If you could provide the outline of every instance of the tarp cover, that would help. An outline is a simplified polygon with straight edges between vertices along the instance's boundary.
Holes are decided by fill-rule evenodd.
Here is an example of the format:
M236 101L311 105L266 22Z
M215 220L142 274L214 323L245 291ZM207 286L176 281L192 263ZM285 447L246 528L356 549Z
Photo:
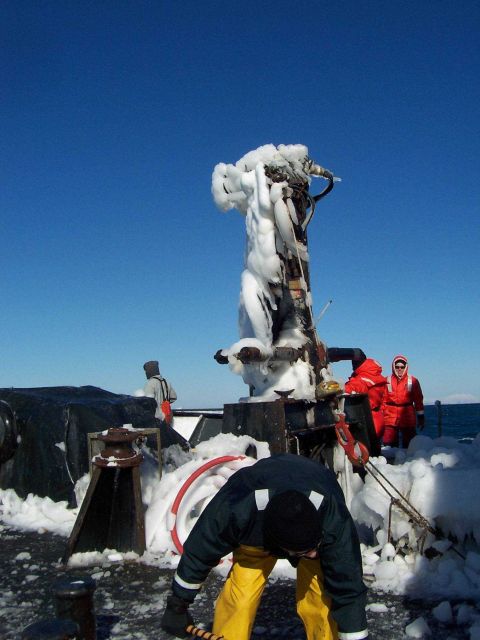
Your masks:
M89 470L88 447L88 433L103 431L110 427L120 427L124 424L130 424L135 428L160 428L162 448L176 443L181 444L185 442L179 435L154 417L156 405L155 400L151 398L115 394L93 386L77 387L5 388L0 390L0 398L8 403L15 413L19 437L18 447L12 457L0 466L0 489L13 488L20 497L25 498L30 492L41 497L49 496L54 501L67 500L70 506L75 506L74 483Z

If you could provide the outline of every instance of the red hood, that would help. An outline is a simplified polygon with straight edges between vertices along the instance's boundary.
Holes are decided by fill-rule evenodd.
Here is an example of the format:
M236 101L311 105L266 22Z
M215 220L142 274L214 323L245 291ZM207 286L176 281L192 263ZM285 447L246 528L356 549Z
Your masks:
M362 364L357 367L355 371L355 375L362 375L377 376L382 375L382 368L380 364L375 360L368 357Z
M396 376L395 367L395 363L399 360L400 360L404 361L406 365L405 370L404 376L408 376L408 361L406 357L404 355L398 354L393 358L392 365L392 374Z

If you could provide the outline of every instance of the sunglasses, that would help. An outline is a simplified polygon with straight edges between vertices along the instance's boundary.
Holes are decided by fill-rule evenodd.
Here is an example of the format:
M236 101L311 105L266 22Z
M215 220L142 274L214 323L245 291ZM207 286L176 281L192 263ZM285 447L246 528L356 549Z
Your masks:
M312 551L317 551L319 545L317 545L317 547L312 548L305 551L298 552L285 549L282 549L291 557L299 558L304 556Z
M395 368L398 369L405 369L405 365L395 365Z

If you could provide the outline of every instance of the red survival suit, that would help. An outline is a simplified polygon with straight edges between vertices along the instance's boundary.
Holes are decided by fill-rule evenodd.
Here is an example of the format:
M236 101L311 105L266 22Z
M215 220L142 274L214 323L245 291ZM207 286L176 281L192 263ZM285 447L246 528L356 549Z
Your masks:
M353 393L364 393L368 395L370 405L376 433L379 439L381 439L384 431L384 421L381 408L386 384L386 379L382 374L382 367L375 359L367 358L354 370L351 376L345 385L345 391L350 394Z
M392 362L392 375L387 376L387 382L382 409L384 416L385 428L383 440L384 445L399 446L399 436L402 432L402 447L407 448L411 440L415 436L417 421L420 429L424 428L424 412L423 395L419 381L414 377L408 374L408 362L406 357L402 355L396 355ZM394 366L399 361L405 362L404 375L399 379Z

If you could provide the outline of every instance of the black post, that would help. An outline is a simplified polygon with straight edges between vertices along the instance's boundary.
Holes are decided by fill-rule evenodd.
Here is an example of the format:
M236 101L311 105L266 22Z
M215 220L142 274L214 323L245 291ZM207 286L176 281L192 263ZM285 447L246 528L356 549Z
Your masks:
M56 603L56 613L58 618L63 619L71 620L79 624L80 634L78 637L82 640L96 640L96 622L93 598L96 587L95 580L89 576L76 577L72 576L59 579L54 583L54 591Z
M438 437L442 437L442 408L440 399L435 401L435 405L437 408L437 415L438 433Z

